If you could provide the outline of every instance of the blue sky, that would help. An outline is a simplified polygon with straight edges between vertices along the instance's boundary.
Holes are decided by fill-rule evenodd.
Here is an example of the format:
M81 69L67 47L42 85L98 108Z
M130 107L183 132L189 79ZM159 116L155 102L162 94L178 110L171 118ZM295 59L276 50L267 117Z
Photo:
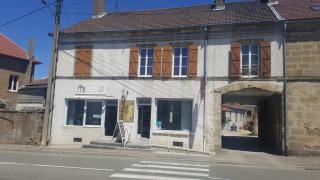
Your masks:
M44 63L41 65L37 66L35 74L37 79L44 77L46 77L48 72L50 59L51 39L48 35L48 33L53 31L53 17L48 9L43 9L42 11L22 19L21 20L0 28L0 32L4 34L24 48L28 50L28 40L32 35L35 39L35 56ZM213 0L107 0L106 8L108 12L121 11L139 10L185 6L204 4L208 4L213 2ZM63 28L67 27L91 16L92 12L92 0L64 0L63 4L62 17L61 23ZM40 0L1 0L0 13L1 11L0 20L0 25L15 18L42 7ZM55 0L47 0L48 4ZM228 0L231 1L242 1L240 0ZM118 4L118 9L116 8L116 4ZM54 10L53 5L52 8Z

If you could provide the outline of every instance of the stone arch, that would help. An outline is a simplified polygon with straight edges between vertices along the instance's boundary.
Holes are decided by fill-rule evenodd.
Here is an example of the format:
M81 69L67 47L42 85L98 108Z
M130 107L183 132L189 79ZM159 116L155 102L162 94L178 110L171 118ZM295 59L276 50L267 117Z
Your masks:
M213 137L214 143L213 141L215 151L219 151L221 148L221 143L222 145L221 138L221 114L222 96L227 93L231 92L240 91L246 89L260 89L266 91L273 92L278 94L282 94L283 88L282 84L279 82L280 83L274 82L270 82L262 81L264 82L254 81L236 81L238 82L233 82L223 87L215 89L213 93L214 95L214 128Z

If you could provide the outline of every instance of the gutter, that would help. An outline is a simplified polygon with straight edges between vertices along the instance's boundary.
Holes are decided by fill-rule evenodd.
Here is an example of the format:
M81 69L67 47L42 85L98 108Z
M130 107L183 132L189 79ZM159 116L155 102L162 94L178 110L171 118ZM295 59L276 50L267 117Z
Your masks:
M288 119L287 104L287 78L286 53L286 37L287 25L285 21L283 21L283 71L284 79L283 84L284 90L283 97L283 109L284 113L283 122L283 144L284 148L283 155L288 156L287 136L287 123Z
M203 78L205 78L201 81L204 81L203 90L205 92L200 92L204 94L203 104L204 102L203 119L203 149L205 152L205 145L206 133L207 135L206 130L205 122L206 120L206 93L207 77L207 54L208 38L208 29L206 26L204 29L205 33L205 37L204 52L204 63Z

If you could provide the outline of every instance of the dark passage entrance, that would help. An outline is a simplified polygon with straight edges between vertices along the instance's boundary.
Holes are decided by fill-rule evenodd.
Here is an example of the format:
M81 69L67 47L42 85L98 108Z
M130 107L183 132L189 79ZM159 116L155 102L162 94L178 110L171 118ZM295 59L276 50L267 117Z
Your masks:
M151 103L149 99L147 100L139 100L138 103L138 134L141 134L141 137L150 138L150 128L151 110Z
M105 136L112 136L117 122L118 104L117 100L113 100L111 101L107 101L106 104L105 124Z
M243 89L239 91L230 92L223 95L222 100L222 135L222 148L234 150L259 152L260 151L277 154L281 154L283 150L282 143L282 117L281 94L276 93L255 88L250 88L246 89ZM251 107L255 107L254 110L250 109Z

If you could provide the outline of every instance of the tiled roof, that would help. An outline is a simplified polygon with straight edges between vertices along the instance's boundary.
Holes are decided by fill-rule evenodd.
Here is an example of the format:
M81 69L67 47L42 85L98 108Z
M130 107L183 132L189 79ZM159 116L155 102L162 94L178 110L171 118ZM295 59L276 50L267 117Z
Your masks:
M234 24L255 23L269 21L277 21L277 19L267 5L258 1L250 1L248 2L226 3L226 10L214 11L212 9L212 5L201 5L197 6L176 8L141 11L124 12L116 13L110 13L100 18L92 18L81 22L68 28L63 31L65 33L88 32L122 31L160 29L174 28L213 25Z
M30 86L38 85L47 85L48 83L48 78L46 77L47 78L43 78L41 79L35 80L28 85L32 85Z
M13 41L6 36L4 34L0 33L0 55L4 55L17 58L23 60L29 60L28 57L28 53L21 47ZM40 61L36 59L35 62L37 64L41 64L41 62Z
M273 6L279 14L280 16L286 20L312 19L316 18L320 18L320 12L317 12L311 9L311 6L318 5L320 5L320 0L278 0L278 4L273 5Z

